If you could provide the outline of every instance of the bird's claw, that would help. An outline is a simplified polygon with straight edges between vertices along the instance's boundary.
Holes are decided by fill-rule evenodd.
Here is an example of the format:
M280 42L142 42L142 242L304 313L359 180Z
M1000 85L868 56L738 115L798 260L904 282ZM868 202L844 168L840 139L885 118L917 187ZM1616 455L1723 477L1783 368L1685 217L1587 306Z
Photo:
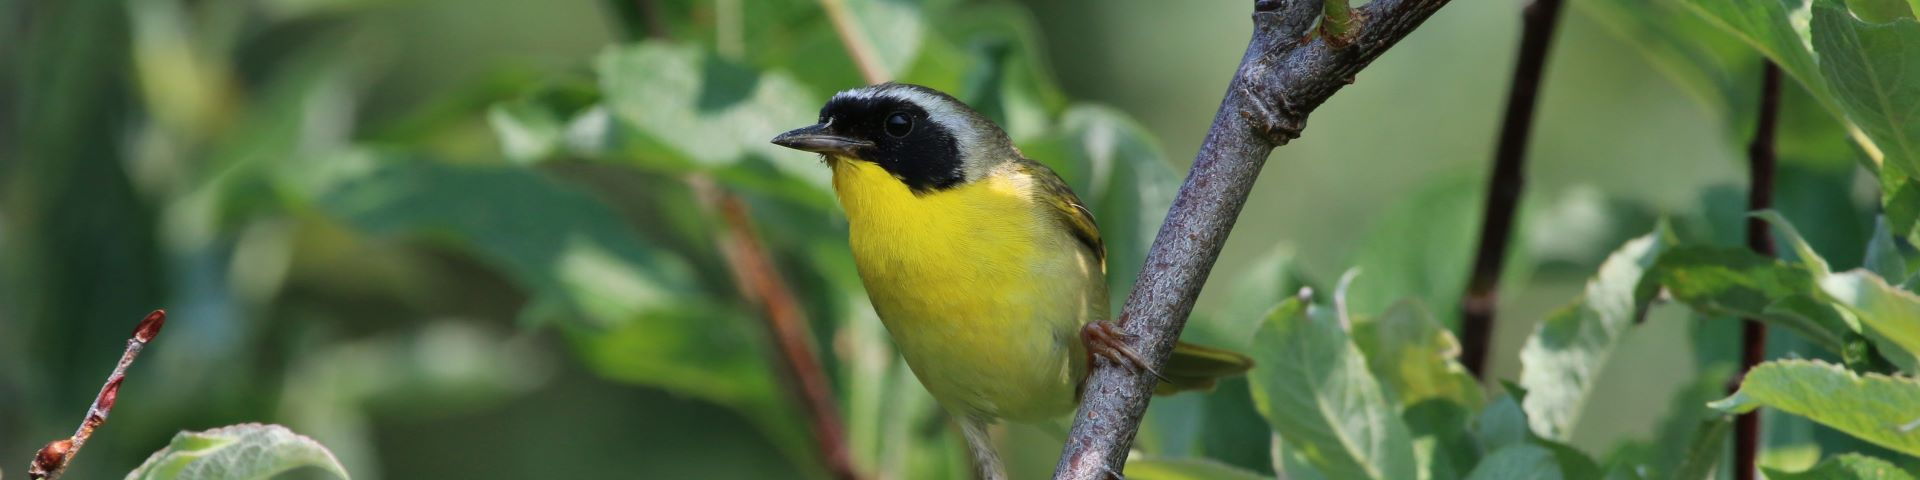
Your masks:
M1102 359L1121 365L1130 370L1147 372L1163 382L1172 383L1171 381L1154 369L1148 361L1129 346L1125 340L1130 335L1121 330L1113 321L1097 321L1089 323L1082 328L1081 333L1082 340L1087 349L1090 359Z

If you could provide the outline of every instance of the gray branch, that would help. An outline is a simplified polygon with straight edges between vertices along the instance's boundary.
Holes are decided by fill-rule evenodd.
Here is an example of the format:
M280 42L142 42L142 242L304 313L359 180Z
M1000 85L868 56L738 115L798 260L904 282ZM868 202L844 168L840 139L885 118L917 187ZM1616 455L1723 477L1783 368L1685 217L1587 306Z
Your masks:
M1130 345L1156 365L1164 365L1270 151L1301 135L1308 114L1341 88L1354 81L1354 75L1446 4L1449 0L1375 0L1354 11L1351 43L1331 45L1322 38L1308 38L1322 7L1321 0L1257 0L1255 4L1253 36L1192 167L1152 245L1137 282L1119 318L1121 329L1130 336ZM1103 366L1087 377L1083 399L1053 478L1084 480L1111 478L1120 472L1157 380L1153 375Z

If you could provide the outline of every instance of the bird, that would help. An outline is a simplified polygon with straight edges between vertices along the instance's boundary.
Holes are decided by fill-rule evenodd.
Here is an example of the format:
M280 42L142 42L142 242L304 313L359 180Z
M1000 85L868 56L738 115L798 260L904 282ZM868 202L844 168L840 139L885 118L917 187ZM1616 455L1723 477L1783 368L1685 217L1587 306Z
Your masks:
M831 183L847 221L849 247L872 306L914 375L960 428L981 479L1005 479L1005 469L990 441L988 427L1001 420L1043 425L1063 420L1077 405L1086 375L1100 360L1160 377L1157 393L1210 389L1218 378L1245 373L1253 361L1235 352L1181 343L1164 369L1156 370L1126 344L1126 336L1108 319L1106 252L1093 214L1053 170L1024 156L1001 127L960 100L935 89L906 83L886 83L841 91L824 104L816 123L777 135L772 144L818 154L831 172Z

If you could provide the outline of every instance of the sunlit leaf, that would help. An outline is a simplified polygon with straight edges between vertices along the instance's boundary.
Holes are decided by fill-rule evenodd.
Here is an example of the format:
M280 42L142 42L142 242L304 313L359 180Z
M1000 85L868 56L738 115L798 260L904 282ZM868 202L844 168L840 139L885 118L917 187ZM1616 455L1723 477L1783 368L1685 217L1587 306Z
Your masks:
M1408 300L1396 304L1384 313L1368 321L1362 321L1354 326L1355 341L1366 356L1374 376L1382 381L1403 409L1430 399L1443 399L1454 403L1465 409L1474 409L1482 405L1479 383L1458 361L1460 346L1450 331L1443 327L1415 300Z
M563 152L568 145L566 137L570 124L580 112L594 105L599 99L598 87L584 82L559 82L517 99L495 104L487 110L487 118L501 144L502 151L508 159L518 163L532 163L544 160Z
M1890 449L1913 455L1920 455L1920 381L1907 377L1896 377L1877 374L1857 374L1839 366L1818 361L1798 360L1782 360L1763 363L1747 373L1736 394L1713 403L1713 407L1731 413L1744 413L1765 406L1803 417Z
M1774 480L1912 480L1914 477L1892 463L1884 460L1854 453L1846 453L1827 459L1810 469L1799 472L1783 472L1763 467L1767 479Z
M1332 478L1354 478L1395 479L1414 478L1417 467L1408 430L1378 383L1368 371L1365 359L1337 323L1308 317L1302 300L1289 299L1268 316L1265 327L1256 335L1261 348L1254 351L1257 366L1249 374L1257 409L1273 428L1317 470Z
M849 36L851 40L867 46L877 55L876 59L891 77L899 77L917 57L927 28L922 15L922 2L915 0L828 0L842 5L850 15L843 34Z
M1853 312L1884 352L1890 348L1898 352L1905 352L1907 357L1920 352L1920 296L1889 285L1882 279L1865 270L1855 270L1831 275L1821 282L1822 290ZM1890 355L1897 363L1901 362L1899 356ZM1902 367L1912 367L1910 363Z
M1887 23L1901 18L1910 19L1914 18L1914 12L1906 0L1846 0L1844 3L1849 11L1861 20L1870 23Z
M658 42L645 42L602 52L595 61L608 114L615 123L605 125L633 138L622 139L613 158L645 167L675 171L705 171L722 180L827 209L833 204L828 184L829 170L821 166L816 155L785 149L768 143L777 134L815 122L822 101L805 87L784 74L763 72L716 57L696 48Z
M1920 102L1920 83L1909 80L1920 75L1920 57L1912 54L1913 45L1920 45L1920 24L1909 18L1902 18L1880 25L1857 20L1838 0L1729 2L1709 0L1683 0L1714 22L1748 42L1779 65L1788 74L1800 81L1829 109L1848 120L1856 129L1855 137L1873 156L1884 155L1899 171L1920 172L1920 120L1920 113L1906 107Z
M278 425L242 424L198 432L181 432L173 437L168 446L153 454L140 466L127 475L128 480L250 480L271 478L279 474L305 468L317 469L342 479L350 478L345 469L323 445Z
M1528 339L1520 354L1523 365L1519 384L1530 391L1523 403L1532 432L1544 438L1562 440L1569 438L1594 384L1618 342L1641 314L1654 292L1642 286L1642 276L1671 241L1663 229L1628 242L1605 261L1580 298L1550 315Z
M1814 2L1810 24L1812 48L1818 58L1820 70L1834 90L1837 102L1853 121L1891 161L1899 162L1905 172L1920 172L1920 112L1912 108L1920 101L1920 55L1920 25L1910 15L1879 26L1864 22L1827 0Z

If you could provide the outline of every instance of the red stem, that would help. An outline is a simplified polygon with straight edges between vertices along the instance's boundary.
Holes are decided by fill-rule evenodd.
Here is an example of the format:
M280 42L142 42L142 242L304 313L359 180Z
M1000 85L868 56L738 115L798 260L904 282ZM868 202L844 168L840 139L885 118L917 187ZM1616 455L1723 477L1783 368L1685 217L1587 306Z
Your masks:
M1525 156L1548 52L1563 5L1563 0L1535 0L1523 10L1523 30L1506 109L1487 192L1480 239L1468 290L1462 300L1462 359L1464 366L1478 378L1484 378L1497 306L1498 282L1506 257L1517 208L1525 182L1524 171Z
M1771 209L1776 159L1774 140L1779 115L1780 71L1776 65L1769 61L1763 67L1760 109L1756 123L1756 131L1748 150L1750 166L1749 212ZM1756 465L1760 439L1760 417L1757 411L1737 416L1735 426L1735 464L1734 479L1739 480L1754 480L1757 473ZM1764 360L1767 334L1766 325L1750 317L1743 323L1742 338L1741 376ZM1749 217L1746 226L1747 244L1753 251L1771 257L1777 255L1767 222L1757 218ZM1729 392L1737 390L1738 382L1729 386Z

